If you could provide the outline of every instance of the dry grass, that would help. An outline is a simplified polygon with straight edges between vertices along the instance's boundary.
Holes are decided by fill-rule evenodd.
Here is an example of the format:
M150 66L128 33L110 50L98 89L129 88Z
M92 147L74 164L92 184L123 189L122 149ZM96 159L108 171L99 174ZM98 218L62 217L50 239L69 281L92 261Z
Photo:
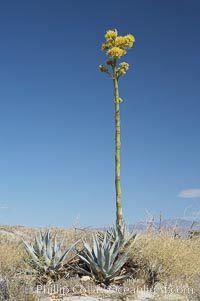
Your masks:
M200 294L200 243L200 239L188 239L178 238L174 239L170 232L162 231L159 233L151 233L145 232L138 236L131 248L130 255L132 261L137 267L137 277L145 279L146 283L153 285L157 282L167 285L172 284L188 286L199 294Z
M1 244L0 247L0 268L1 274L5 274L11 276L13 276L16 272L19 267L23 265L24 251L21 246L8 244L9 245L3 244Z
M4 277L8 280L9 296L11 300L24 301L36 301L36 298L34 294L28 292L25 296L24 290L24 286L26 283L26 272L25 274L26 268L25 262L24 260L26 256L21 244L19 246L16 242L12 244L10 240L9 243L5 244L6 243L0 244L0 276ZM31 284L30 277L28 282Z

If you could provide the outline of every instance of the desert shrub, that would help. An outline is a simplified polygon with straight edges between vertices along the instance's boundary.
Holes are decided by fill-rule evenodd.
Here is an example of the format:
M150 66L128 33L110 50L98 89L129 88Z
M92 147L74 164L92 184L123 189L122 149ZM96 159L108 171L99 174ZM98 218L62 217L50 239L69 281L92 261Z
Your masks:
M179 236L176 240L168 231L162 231L159 233L150 233L144 232L137 237L129 252L130 257L132 261L137 267L137 277L145 279L149 285L153 285L157 282L165 284L183 285L188 286L196 291L200 291L199 285L200 275L200 240L183 239Z
M22 246L15 243L10 243L5 244L5 242L0 245L0 279L6 279L8 292L8 300L27 301L35 301L36 297L31 293L24 294L24 290L25 284L32 286L32 281L31 276L27 278L27 267L25 261L26 255Z
M0 244L0 273L5 275L10 276L14 275L18 269L24 265L24 257L25 253L21 245L9 244Z

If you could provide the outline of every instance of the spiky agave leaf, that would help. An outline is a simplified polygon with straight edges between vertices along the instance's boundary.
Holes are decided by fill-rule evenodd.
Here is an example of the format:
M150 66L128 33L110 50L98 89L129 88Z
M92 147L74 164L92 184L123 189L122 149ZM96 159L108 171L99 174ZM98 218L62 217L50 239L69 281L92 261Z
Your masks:
M78 242L78 241L74 243L70 246L69 247L68 246L60 257L58 263L57 261L57 266L62 265L60 264L64 264L64 262L69 254L73 248Z
M31 259L34 265L42 269L44 268L43 265L38 258L38 257L34 249L28 242L24 241L23 241L25 248L27 252L27 253Z
M58 274L63 268L65 260L71 251L74 246L78 243L78 241L73 244L65 249L66 250L62 251L63 241L64 243L64 238L63 238L58 245L57 240L57 232L52 239L52 236L51 238L50 230L49 230L43 235L41 231L35 235L35 241L34 245L29 244L27 241L24 241L24 245L26 250L28 254L32 260L32 266L38 269L39 268L41 273L46 272L47 274L54 275Z
M125 223L121 223L123 224L121 225L116 224L109 228L106 232L108 236L112 242L120 240L121 248L122 249L127 246L130 242L134 240L137 234L133 231L129 231ZM100 232L98 234L98 238L102 241L104 238L104 234Z
M38 258L34 248L32 248L34 247L30 245L27 241L23 241L25 248L27 252L32 258L32 259L37 260L38 260Z
M116 277L118 273L127 261L128 259L127 255L121 255L113 264L109 272L111 274L108 277L108 279L114 279L115 277L115 275Z
M52 260L53 250L52 245L52 241L50 235L50 230L48 230L46 234L45 241L46 249L46 253L47 257L50 261Z
M42 235L41 237L41 232L37 233L35 235L35 244L34 248L38 255L39 254L40 254L42 250L43 246Z
M86 268L82 267L78 267L78 270L83 273L89 275L94 278L97 282L109 283L113 281L125 278L125 275L120 275L121 270L123 266L126 262L128 258L127 255L120 255L121 247L119 238L116 238L114 242L108 234L109 233L104 233L103 240L98 237L98 235L93 235L93 243L92 247L85 241L83 241L84 249L83 254L78 255L81 260L85 263Z
M53 255L52 253L53 258L58 251L57 237L57 234L59 233L55 233L54 240Z
M126 246L130 241L135 239L137 234L132 230L133 231L129 231L127 225L124 223L120 226L116 224L114 228L113 228L115 232L117 232L118 233L121 240L122 240L123 246Z

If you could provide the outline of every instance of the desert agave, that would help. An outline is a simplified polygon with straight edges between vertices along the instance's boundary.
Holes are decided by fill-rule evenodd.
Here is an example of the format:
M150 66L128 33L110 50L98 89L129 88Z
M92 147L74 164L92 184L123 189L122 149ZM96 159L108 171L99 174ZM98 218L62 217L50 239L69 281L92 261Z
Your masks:
M112 240L106 232L103 236L103 240L98 237L97 235L93 235L93 244L92 248L86 241L83 241L84 247L83 253L79 255L80 259L85 263L83 267L78 266L78 270L81 272L93 278L96 282L103 283L107 285L112 282L116 281L120 281L128 277L130 275L125 275L122 273L122 269L128 258L127 254L120 254L121 246L120 240L118 239Z
M117 224L114 225L114 226L107 230L107 234L111 241L112 242L119 240L121 248L122 249L128 245L135 239L137 234L133 231L129 231L125 223L124 223L120 226ZM103 240L104 235L101 233L98 234L100 240Z
M52 239L49 229L44 235L40 232L35 235L35 241L33 245L32 245L26 241L23 241L26 250L30 258L30 265L39 272L39 275L48 276L56 280L62 277L65 272L64 263L70 252L74 246L77 242L67 248L62 252L63 242L64 242L64 238L57 244L57 232Z

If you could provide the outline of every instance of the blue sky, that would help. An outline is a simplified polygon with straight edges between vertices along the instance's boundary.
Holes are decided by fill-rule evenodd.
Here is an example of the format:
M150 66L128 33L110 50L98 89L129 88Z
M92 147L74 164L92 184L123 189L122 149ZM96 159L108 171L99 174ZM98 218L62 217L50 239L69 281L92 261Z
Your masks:
M200 141L199 137L200 123L200 57L200 36L199 1L173 0L168 1L152 0L99 1L35 0L1 1L0 18L1 56L0 73L0 223L14 225L70 227L76 225L80 227L108 225L115 221L114 150L114 111L112 82L106 75L99 72L98 65L105 61L106 57L101 48L106 30L116 28L122 36L130 32L136 39L134 46L124 58L131 66L126 76L120 79L120 96L125 100L121 105L121 178L124 218L129 223L147 219L149 214L159 215L161 210L165 218L185 217L193 219L188 212L198 212L200 205L200 183L199 179L200 161Z

